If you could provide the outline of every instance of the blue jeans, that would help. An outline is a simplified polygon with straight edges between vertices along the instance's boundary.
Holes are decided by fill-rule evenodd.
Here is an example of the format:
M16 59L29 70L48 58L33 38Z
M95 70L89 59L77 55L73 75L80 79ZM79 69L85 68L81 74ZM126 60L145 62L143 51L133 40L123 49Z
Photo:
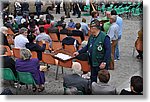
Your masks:
M121 35L120 37L119 35L118 40L115 50L115 60L119 59L120 57L119 46L119 42L121 39Z

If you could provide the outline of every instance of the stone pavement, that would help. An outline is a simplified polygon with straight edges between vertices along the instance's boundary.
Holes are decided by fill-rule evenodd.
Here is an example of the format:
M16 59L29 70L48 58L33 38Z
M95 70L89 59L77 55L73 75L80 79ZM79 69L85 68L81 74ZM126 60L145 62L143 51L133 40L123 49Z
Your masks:
M141 75L142 75L143 69L142 61L135 58L137 57L131 55L133 54L134 43L137 37L137 33L140 29L142 24L142 20L137 17L135 17L129 20L125 19L123 21L123 32L121 41L119 42L120 44L120 60L116 61L115 64L115 68L114 70L110 70L111 78L109 82L109 83L113 85L117 88L118 92L123 88L128 88L129 84L130 83L128 83L131 76L136 74ZM57 95L62 95L63 93L63 75L65 75L71 73L71 69L67 68L64 68L64 74L61 74L61 68L60 66L59 71L58 80L55 80L55 78L56 66L53 66L53 64L45 74L46 78L45 86L45 90L44 91L40 93L36 92L33 93L30 86L29 90L28 88L27 90L26 87L22 87L21 90L19 90L17 94L37 95L52 95L50 94ZM16 89L11 86L10 85L9 83L5 82L4 87L9 87L16 95ZM62 11L61 14L54 14L55 20L58 21L62 15L63 17L64 15L64 13ZM78 16L71 16L75 23L80 22L81 22L82 18L75 18ZM87 23L90 23L91 16L81 16L87 19ZM68 18L64 20L67 22L69 22L70 18ZM135 55L137 55L137 53L135 50ZM102 14L100 14L100 17L102 17ZM3 84L3 81L2 82Z

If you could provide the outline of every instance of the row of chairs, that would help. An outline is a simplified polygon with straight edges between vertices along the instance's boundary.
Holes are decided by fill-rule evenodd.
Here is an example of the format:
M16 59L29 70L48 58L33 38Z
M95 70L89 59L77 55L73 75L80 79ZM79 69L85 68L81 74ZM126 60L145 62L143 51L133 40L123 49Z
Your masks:
M35 87L36 84L31 74L32 73L26 72L21 72L17 71L17 79L14 74L10 68L2 68L0 69L2 73L1 78L1 79L6 80L10 82L11 81L16 81L17 83L17 90L16 95L18 91L18 88L21 88L21 86L19 86L19 83L24 83L25 84L27 89L28 89L28 85L34 85Z

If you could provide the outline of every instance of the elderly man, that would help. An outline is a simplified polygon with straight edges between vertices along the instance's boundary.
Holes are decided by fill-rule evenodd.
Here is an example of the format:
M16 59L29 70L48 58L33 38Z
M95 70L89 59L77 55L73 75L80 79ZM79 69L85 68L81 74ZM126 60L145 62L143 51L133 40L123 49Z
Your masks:
M116 23L118 24L119 28L118 38L118 42L116 46L115 53L115 60L119 60L120 59L119 46L119 41L121 40L122 34L122 28L123 22L122 18L118 16L116 11L114 10L112 10L111 13L111 15L116 15L117 17Z
M116 24L117 16L114 15L110 17L110 21L111 25L109 29L107 34L110 38L111 44L111 50L112 48L111 52L111 56L110 69L114 69L114 60L115 48L117 44L118 40L119 26Z
M78 90L83 92L83 94L88 94L88 87L89 89L88 84L88 80L81 77L82 72L81 69L81 64L77 62L73 62L72 68L73 70L73 74L64 76L63 80L64 78L63 86L67 88L70 87L76 87Z
M28 29L27 29L23 27L23 28L20 29L20 34L15 37L14 42L16 48L27 48L25 47L26 43L30 43L29 42L27 38L28 33Z
M111 47L109 35L108 37L104 32L100 31L100 22L96 19L92 21L90 25L91 26L90 31L91 29L91 36L89 38L88 43L85 47L78 51L74 53L74 56L76 56L80 54L85 53L87 52L88 54L88 60L91 67L91 82L97 82L97 78L98 72L100 69L104 69L104 68L108 69L108 65L111 55Z

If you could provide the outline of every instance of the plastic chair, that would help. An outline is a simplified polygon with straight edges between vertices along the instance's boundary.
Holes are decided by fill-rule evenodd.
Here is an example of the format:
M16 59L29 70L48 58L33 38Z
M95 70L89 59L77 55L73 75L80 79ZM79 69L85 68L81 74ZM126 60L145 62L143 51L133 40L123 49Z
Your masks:
M12 48L13 52L13 56L16 58L20 58L20 48Z
M14 81L18 81L17 80L14 74L10 68L2 68L0 69L2 73L2 77L1 75L2 79L12 81L10 80Z
M46 46L45 50L47 50L51 51L50 44L49 42L45 41ZM44 42L40 41L36 43L41 46L44 44L42 43Z
M31 74L32 73L26 72L21 72L17 71L18 78L18 82L21 82L25 84L27 89L28 89L28 85L34 85L35 87L36 84Z

